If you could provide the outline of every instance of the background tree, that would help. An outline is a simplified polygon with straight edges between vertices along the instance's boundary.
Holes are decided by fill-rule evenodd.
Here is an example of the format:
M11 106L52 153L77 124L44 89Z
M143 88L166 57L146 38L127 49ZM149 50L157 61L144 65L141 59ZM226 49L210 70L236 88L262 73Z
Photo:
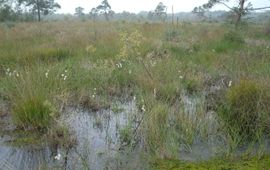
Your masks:
M75 15L79 17L83 17L85 15L84 12L84 8L80 7L76 7L78 8L75 8Z
M147 19L152 20L154 19L155 13L153 11L149 11L147 15Z
M196 14L197 14L198 17L202 19L206 18L205 17L205 9L204 8L200 6L201 7L195 7L192 12Z
M19 2L19 4L24 5L31 8L31 10L35 13L37 13L38 17L38 21L41 21L41 15L47 15L49 14L62 7L59 4L54 2L54 0L18 0Z
M2 22L8 20L12 20L14 13L14 12L11 7L8 3L8 1L6 0L0 0L0 21Z
M89 13L91 19L95 22L98 15L98 9L96 8L92 8L90 12Z
M0 0L0 22L7 21L24 20L22 19L26 16L23 13L21 8L17 0Z
M231 7L226 3L230 1L228 0L210 0L205 4L203 4L203 5L199 7L195 7L193 11L193 12L197 13L201 13L204 10L208 10L212 8L213 7L218 4L222 4L223 5L229 9L236 15L236 19L235 22L237 26L240 22L243 16L247 14L248 12L258 10L270 8L270 7L253 8L251 3L246 0L237 0L238 4L239 5L235 7Z
M108 22L110 16L111 17L112 17L114 13L114 12L111 8L110 3L109 5L108 0L103 0L101 4L96 8L100 14L104 14L105 17Z
M167 16L167 7L161 2L160 1L156 8L154 12L157 17L162 20L165 21L165 20Z

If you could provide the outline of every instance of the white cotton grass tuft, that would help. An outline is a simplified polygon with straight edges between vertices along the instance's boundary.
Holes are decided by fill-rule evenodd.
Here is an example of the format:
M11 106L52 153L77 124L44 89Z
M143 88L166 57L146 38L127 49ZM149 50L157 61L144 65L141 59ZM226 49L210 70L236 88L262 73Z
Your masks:
M61 158L61 154L59 153L53 158L56 160L60 160Z
M229 81L229 82L228 86L231 87L232 85L232 81Z
M17 70L12 71L10 68L8 68L5 70L5 74L10 77L12 76L19 77L20 75Z
M146 105L142 105L141 111L142 110L144 113L146 111L145 106Z

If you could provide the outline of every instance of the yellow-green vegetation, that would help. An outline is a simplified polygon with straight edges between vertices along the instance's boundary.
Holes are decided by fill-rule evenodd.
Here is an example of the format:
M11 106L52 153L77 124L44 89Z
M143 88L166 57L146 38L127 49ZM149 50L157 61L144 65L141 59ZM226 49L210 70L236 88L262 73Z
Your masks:
M0 93L1 101L9 103L11 115L17 127L26 130L33 130L49 134L52 126L63 112L65 106L79 106L94 111L110 107L113 99L127 100L136 99L138 108L143 118L136 132L143 139L146 153L159 158L177 158L179 146L185 146L189 151L196 139L207 141L210 137L217 136L233 151L244 144L257 143L260 139L269 140L270 70L270 57L269 36L263 25L252 25L238 30L234 26L217 23L183 23L174 26L164 23L87 22L62 22L26 23L17 23L11 28L7 29L0 25ZM127 127L121 131L122 142L132 143L131 127ZM262 161L262 165L253 160L232 165L245 167L252 163L256 166L263 167L268 158L264 158L257 162ZM208 99L212 96L216 97L212 101L216 105L210 111L207 106L211 104ZM160 167L166 166L170 167L175 161L162 161ZM203 166L208 163L202 163L189 166Z

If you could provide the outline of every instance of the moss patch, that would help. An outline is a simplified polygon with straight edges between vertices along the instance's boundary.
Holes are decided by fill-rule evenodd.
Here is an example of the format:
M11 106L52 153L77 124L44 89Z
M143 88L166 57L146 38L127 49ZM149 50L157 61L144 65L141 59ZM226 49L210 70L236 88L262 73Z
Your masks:
M270 157L268 156L264 156L260 158L256 157L255 157L251 159L240 159L228 160L224 159L207 161L205 162L195 163L185 162L177 160L158 160L153 164L152 169L161 170L169 169L174 170L184 170L188 169L193 170L256 170L260 169L261 170L265 170L269 169L270 165Z

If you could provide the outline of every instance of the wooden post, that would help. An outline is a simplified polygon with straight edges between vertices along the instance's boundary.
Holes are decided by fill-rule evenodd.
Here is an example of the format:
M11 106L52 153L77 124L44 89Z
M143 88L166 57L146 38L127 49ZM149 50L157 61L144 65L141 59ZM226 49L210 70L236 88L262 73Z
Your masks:
M172 4L172 25L174 25L174 9Z

